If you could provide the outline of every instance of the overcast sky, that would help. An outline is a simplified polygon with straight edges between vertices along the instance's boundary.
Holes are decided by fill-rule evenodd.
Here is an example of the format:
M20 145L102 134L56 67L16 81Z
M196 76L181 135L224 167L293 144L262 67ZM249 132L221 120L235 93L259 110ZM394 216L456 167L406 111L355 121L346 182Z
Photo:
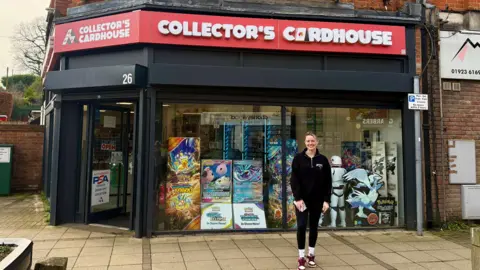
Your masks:
M11 41L9 37L12 35L16 25L23 22L27 22L37 17L42 16L46 18L47 11L46 10L51 0L0 0L0 8L1 12L0 21L0 77L6 76L6 68L10 66L10 71L15 65L12 55ZM17 75L20 71L14 71Z

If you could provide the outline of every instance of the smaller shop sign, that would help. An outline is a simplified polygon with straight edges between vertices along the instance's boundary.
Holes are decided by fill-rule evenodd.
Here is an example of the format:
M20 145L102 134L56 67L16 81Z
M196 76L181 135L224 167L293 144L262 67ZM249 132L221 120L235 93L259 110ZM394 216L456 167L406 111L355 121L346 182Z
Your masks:
M104 151L114 151L116 150L116 146L115 142L111 141L106 141L102 142L101 146L101 150Z
M110 181L110 170L94 170L92 173L92 183L91 202L91 206L101 205L102 204L109 203Z
M440 59L441 63L440 68L441 77L445 79L480 80L480 32L466 34L466 33L446 31L440 31Z
M0 150L0 163L9 163L11 160L11 148L9 147L1 147Z
M408 108L411 110L428 110L428 95L426 94L408 94Z

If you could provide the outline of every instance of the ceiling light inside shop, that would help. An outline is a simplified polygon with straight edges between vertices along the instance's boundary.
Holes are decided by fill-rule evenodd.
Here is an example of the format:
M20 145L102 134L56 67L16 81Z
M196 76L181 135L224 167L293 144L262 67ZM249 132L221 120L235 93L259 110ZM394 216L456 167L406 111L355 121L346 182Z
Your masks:
M107 111L105 110L99 110L100 113L105 113Z
M171 105L167 104L163 104L163 107L169 107Z
M132 103L128 102L118 102L115 104L120 105L132 105Z

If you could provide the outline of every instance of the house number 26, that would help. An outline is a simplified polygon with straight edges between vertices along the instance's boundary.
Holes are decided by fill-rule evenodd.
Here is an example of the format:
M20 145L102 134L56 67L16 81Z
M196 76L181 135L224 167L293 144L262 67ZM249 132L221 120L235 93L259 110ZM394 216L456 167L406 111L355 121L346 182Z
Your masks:
M123 79L123 84L132 84L133 80L133 75L130 73L126 74L124 74L122 75Z

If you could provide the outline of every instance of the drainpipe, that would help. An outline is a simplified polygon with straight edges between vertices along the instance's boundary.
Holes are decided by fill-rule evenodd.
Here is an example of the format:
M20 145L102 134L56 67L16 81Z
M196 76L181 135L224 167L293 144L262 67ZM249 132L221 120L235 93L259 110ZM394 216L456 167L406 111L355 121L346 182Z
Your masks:
M447 221L446 214L446 190L447 186L445 182L445 132L444 123L443 104L443 100L442 81L441 74L438 70L438 74L440 105L440 124L441 146L441 176L443 192L443 218L444 224L445 226ZM441 43L440 42L440 26L437 30L437 44ZM438 68L442 67L441 66L441 60L438 56Z
M430 137L430 132L429 113L433 113L433 108L429 105L431 112L427 111L423 111L423 124L424 158L424 166L425 188L426 222L426 227L429 229L433 227L432 198L431 166ZM428 34L426 29L425 29L427 21L426 18L426 9L424 6L422 9L422 22L425 26L421 28L421 46L422 72L421 76L422 84L422 93L427 93L429 96L429 104L432 98L432 93L428 91L429 87L428 74L429 70L427 64L428 66L428 45L427 47L428 40L427 36ZM431 49L430 54L435 53ZM430 42L434 42L431 39Z

